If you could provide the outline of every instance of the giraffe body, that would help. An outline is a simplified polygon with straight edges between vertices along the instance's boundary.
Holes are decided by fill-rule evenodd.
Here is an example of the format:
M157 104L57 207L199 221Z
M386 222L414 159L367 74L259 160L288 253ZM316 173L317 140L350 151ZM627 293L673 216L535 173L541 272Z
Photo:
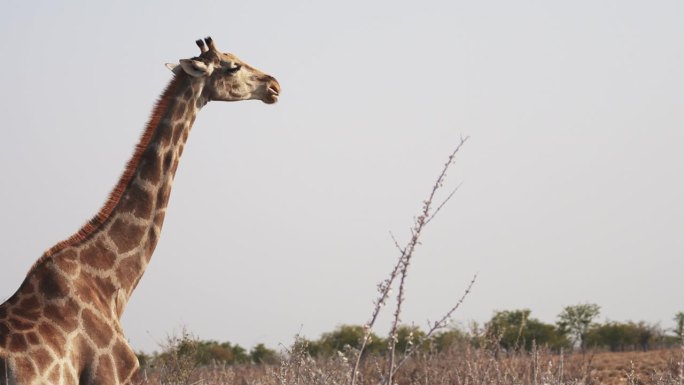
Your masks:
M270 104L276 102L280 87L275 79L248 65L232 55L217 51L211 39L196 41L202 52L199 57L180 60L180 66L173 66L174 77L161 96L134 153L117 185L101 211L73 236L47 250L30 270L17 292L0 306L0 385L74 384L132 384L138 369L138 362L134 352L127 342L119 321L130 296L145 271L159 238L174 177L183 149L198 111L211 100L228 101L258 99Z

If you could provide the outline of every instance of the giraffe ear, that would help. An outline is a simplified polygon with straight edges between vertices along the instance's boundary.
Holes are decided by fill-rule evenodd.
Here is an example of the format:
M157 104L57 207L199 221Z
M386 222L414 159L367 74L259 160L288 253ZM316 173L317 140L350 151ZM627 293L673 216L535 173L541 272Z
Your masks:
M179 64L165 63L165 66L175 74L178 74L181 70L181 68Z
M164 66L170 70L175 74L176 74L181 70L180 65L171 63L165 63Z
M198 77L209 76L213 71L213 65L209 64L209 65L200 60L192 59L180 59L180 66L184 72L194 77Z

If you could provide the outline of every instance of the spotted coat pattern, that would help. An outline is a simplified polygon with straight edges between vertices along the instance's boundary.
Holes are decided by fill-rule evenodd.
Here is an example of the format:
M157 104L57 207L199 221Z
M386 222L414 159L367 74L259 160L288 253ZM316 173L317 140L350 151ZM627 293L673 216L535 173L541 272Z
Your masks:
M73 236L47 250L30 270L17 292L0 306L0 385L132 384L139 366L136 356L127 342L120 324L120 318L133 291L144 273L159 239L173 181L183 149L198 111L211 100L232 100L259 99L267 103L275 103L280 87L275 79L247 65L232 55L217 51L208 37L204 42L198 41L202 54L174 69L175 76L161 96L134 153L116 187L99 213ZM187 65L196 66L186 70Z

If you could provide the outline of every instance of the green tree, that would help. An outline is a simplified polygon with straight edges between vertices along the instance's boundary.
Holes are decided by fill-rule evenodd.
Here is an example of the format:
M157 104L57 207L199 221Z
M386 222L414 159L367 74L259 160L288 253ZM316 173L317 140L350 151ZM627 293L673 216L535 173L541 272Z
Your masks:
M363 326L357 325L340 325L333 332L325 333L322 335L318 342L320 354L331 355L343 350L347 345L355 349L359 349L363 340L365 332ZM383 352L386 348L385 342L372 332L370 341L366 346L364 353L378 353Z
M642 320L637 323L629 322L630 327L634 329L637 339L638 347L644 351L654 348L664 342L663 333L660 327L656 324L648 324Z
M235 362L240 363L245 363L249 361L250 357L246 349L239 345L240 344L236 344L231 347L232 351L235 358Z
M295 341L292 347L292 352L306 352L309 356L314 357L318 357L321 353L321 345L320 341L314 341L298 336Z
M503 311L497 311L486 325L487 333L492 339L498 341L500 346L506 349L518 348L523 338L523 333L528 319L531 312L529 309L521 309L523 310Z
M216 341L199 341L197 349L197 360L199 365L206 365L214 362L231 364L248 362L250 359L245 349L238 345L233 345L229 342L220 343Z
M466 345L470 342L470 338L467 333L457 328L452 328L452 329L435 334L431 339L431 348L439 352L446 351L454 347Z
M250 356L253 362L259 364L274 364L278 362L278 354L274 350L267 348L262 342L253 348L250 352Z
M600 314L600 307L595 304L584 303L572 306L566 306L558 316L557 324L559 331L563 334L569 334L574 346L578 346L584 351L585 345L586 335L595 318Z
M587 334L587 346L608 348L612 351L640 350L647 350L658 345L663 343L662 333L656 325L649 325L642 321L637 323L633 322L610 322L592 327Z
M198 339L183 327L179 335L168 335L166 341L162 346L162 352L154 358L155 366L160 369L160 377L162 383L187 383L198 366L197 355L199 343Z
M684 312L679 312L674 315L675 327L674 331L677 336L677 337L684 338Z
M509 350L522 348L530 350L535 342L537 346L546 346L553 349L558 349L568 345L567 339L552 325L544 323L536 319L530 317L530 309L521 309L523 310L503 311L497 311L492 318L486 325L488 335L490 339L497 340L502 348Z
M401 353L405 352L409 349L411 349L412 345L419 343L427 335L419 327L415 326L402 325L397 328L397 341L395 351Z
M536 319L528 319L527 326L523 334L526 349L530 350L533 340L537 346L543 346L557 351L562 348L566 348L571 346L571 342L553 325L544 323Z
M149 364L152 361L153 357L146 353L142 351L138 351L136 354L137 357L141 368L146 368Z
M587 338L590 346L602 347L606 347L612 351L622 351L626 350L628 346L635 344L637 339L636 334L626 324L618 322L606 322L605 324L599 325L591 331Z

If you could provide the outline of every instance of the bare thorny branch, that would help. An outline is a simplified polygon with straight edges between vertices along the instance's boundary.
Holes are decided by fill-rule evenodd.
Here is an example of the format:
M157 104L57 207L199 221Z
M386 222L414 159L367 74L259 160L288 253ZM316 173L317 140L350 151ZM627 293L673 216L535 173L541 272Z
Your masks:
M433 323L427 333L405 353L402 359L395 366L391 375L393 376L400 367L433 336L435 332L448 326L449 321L453 313L459 308L471 291L474 284L477 278L477 273L470 281L463 294L452 308L439 320Z
M420 243L420 237L425 226L434 219L443 207L453 196L458 189L459 185L433 210L433 202L438 192L443 186L449 167L454 163L456 155L469 137L461 137L459 143L454 151L450 154L432 188L428 197L424 202L420 213L414 220L414 224L411 228L411 238L405 247L401 247L394 235L390 233L393 241L400 253L398 260L388 278L378 285L379 296L374 302L374 309L369 321L365 325L365 334L354 366L352 370L351 385L355 385L359 367L363 352L369 342L372 329L382 308L386 303L395 280L399 276L399 288L396 300L396 306L389 338L389 369L386 383L390 384L393 375L396 371L417 348L415 346L407 352L399 364L395 366L395 348L397 340L397 330L400 320L405 291L405 283L410 263L415 249ZM464 295L458 302L442 319L433 325L427 337L431 336L435 331L446 326L446 321L459 306L470 291L474 282L473 278ZM426 340L422 340L417 346L422 345Z

